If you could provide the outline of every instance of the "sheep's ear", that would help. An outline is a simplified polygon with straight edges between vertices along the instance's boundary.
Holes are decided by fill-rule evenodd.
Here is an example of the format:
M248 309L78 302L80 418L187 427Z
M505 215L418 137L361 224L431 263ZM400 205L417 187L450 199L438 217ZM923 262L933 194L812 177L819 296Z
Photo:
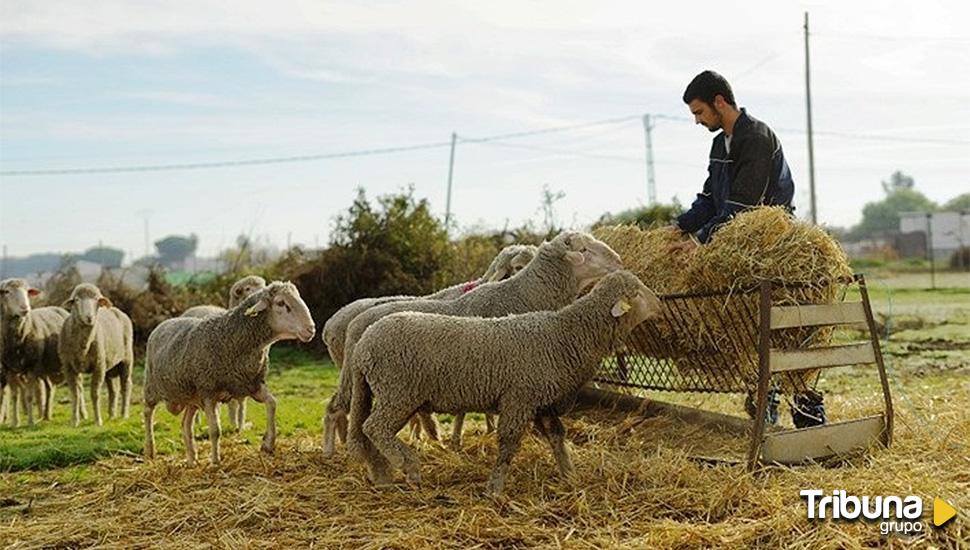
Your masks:
M659 298L656 293L649 289L648 288L645 296L647 307L647 315L646 319L651 319L661 315L663 306Z
M611 310L612 316L618 318L627 313L632 307L628 301L624 298L622 298L616 302Z
M101 307L109 308L113 307L113 303L106 297L103 296L98 299L98 305Z
M70 310L73 307L75 299L71 298L62 303L61 306L62 308Z
M31 287L32 288L28 288L27 292L28 296L33 297L37 296L42 293L41 292L41 291L35 288Z
M567 251L565 254L566 259L576 266L582 265L586 259L583 253L575 251Z
M501 281L505 279L508 273L508 268L502 267L504 268L498 268L488 280L487 282Z
M265 299L260 299L257 303L250 307L246 310L245 315L253 317L257 316L261 312L267 308L269 304L269 301Z

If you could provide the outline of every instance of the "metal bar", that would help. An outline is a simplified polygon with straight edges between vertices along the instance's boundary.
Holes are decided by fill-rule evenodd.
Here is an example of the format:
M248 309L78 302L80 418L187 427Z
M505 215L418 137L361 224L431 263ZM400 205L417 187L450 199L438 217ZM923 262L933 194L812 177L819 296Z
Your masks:
M875 353L871 342L865 342L847 345L823 347L793 350L785 350L771 349L769 362L771 373L805 370L871 363L875 362Z
M770 356L770 315L772 284L764 280L761 284L760 315L759 368L759 374L756 410L748 455L748 471L752 471L757 467L765 426L765 415L767 407L767 396L770 378L769 362Z
M863 276L859 275L858 282L863 305L866 315L870 338L875 355L876 362L878 369L884 397L885 407L886 428L884 434L883 442L886 447L891 446L894 423L894 413L888 380L880 347L866 284Z
M865 313L861 302L816 305L778 306L772 307L771 316L771 329L778 329L796 327L821 326L843 324L866 323Z

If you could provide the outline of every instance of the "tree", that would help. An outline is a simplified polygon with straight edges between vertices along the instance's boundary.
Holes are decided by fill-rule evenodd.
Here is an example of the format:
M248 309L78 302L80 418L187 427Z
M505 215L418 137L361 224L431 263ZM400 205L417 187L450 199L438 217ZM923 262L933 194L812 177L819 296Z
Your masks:
M120 268L124 257L124 252L118 249L102 246L98 246L87 249L78 259L99 264L106 268Z
M914 189L915 182L913 178L897 170L890 177L889 181L882 181L882 186L887 195L900 190L910 190Z
M615 214L609 213L603 214L594 225L594 227L605 225L636 224L641 227L651 227L670 224L683 212L682 205L675 199L670 205L659 204L628 209Z
M544 185L541 197L541 207L543 212L545 229L547 233L557 232L557 224L554 204L565 197L565 193L561 191L553 192L549 189L548 185Z
M187 237L174 235L168 236L154 243L159 255L159 260L162 265L170 266L183 261L194 254L198 244L198 238L194 233Z
M964 193L953 198L942 206L941 210L948 211L965 211L970 210L970 193Z
M937 210L937 205L921 193L912 189L898 189L888 193L887 197L881 201L867 203L864 207L862 213L862 221L850 231L852 237L857 238L869 237L882 232L899 231L900 212L931 212Z

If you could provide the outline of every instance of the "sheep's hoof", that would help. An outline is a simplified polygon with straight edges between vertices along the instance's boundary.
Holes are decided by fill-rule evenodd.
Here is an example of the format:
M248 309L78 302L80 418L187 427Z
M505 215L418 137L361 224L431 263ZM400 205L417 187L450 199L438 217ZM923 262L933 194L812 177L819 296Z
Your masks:
M274 454L274 445L265 441L264 441L261 446L261 451L267 454Z
M416 471L412 471L407 473L406 477L407 483L416 487L420 486L421 481L421 477L420 472Z
M322 457L326 459L330 459L334 456L335 452L334 448L332 446L328 448L328 447L324 446L322 450Z
M462 451L462 446L460 441L452 440L449 445L450 450L456 453L461 453Z

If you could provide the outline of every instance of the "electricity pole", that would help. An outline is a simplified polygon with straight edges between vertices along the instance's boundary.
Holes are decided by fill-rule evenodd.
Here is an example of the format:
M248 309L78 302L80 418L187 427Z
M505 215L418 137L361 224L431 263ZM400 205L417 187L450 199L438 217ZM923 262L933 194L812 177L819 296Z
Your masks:
M447 232L449 228L451 210L451 202L452 190L453 172L457 135L454 131L451 137L451 145L449 167L448 173L446 205L445 226Z
M809 14L805 11L804 16L805 69L806 100L807 118L807 137L810 183L810 194L811 220L813 224L817 224L817 208L815 186L815 172L813 138L813 126L811 100L810 77L809 34Z
M646 159L647 181L648 206L656 206L656 193L654 169L654 162L652 146L652 137L651 132L654 126L648 113L643 116L643 122L645 133Z

